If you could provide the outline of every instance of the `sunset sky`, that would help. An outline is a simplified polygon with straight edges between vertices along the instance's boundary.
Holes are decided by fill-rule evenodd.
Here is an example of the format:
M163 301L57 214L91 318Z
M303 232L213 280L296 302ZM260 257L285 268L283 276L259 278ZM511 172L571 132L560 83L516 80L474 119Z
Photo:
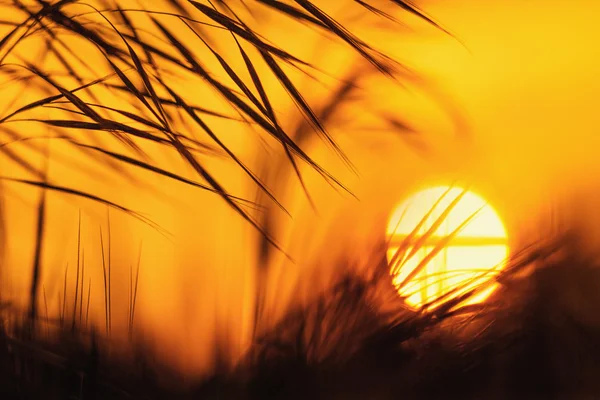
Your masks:
M422 9L455 37L450 36L391 7L404 26L367 17L339 2L323 0L323 8L376 48L406 64L416 75L395 81L372 72L348 47L298 24L281 23L273 14L261 22L260 31L276 44L318 66L314 80L298 72L289 72L309 103L318 108L341 80L358 73L358 88L353 102L340 108L328 129L357 170L353 173L328 146L314 136L302 146L357 197L333 188L307 166L300 164L317 210L312 209L288 164L278 164L282 150L263 134L237 122L213 120L213 127L250 167L267 172L262 176L292 215L278 212L275 239L294 261L274 250L267 307L274 319L292 302L326 283L341 256L364 262L371 246L385 233L385 221L396 204L417 187L452 183L455 179L472 183L503 217L510 240L523 241L537 219L544 219L549 202L578 198L577 215L568 201L564 214L587 221L591 230L600 215L593 205L600 196L598 155L600 115L597 111L600 62L598 46L600 2L593 0L548 1L540 0L443 0L422 2ZM196 372L210 368L211 346L218 333L232 342L233 355L241 354L251 335L258 233L212 193L131 170L132 176L143 177L146 188L112 172L106 172L103 163L92 162L59 142L51 142L51 154L71 156L76 164L50 162L50 177L64 185L88 190L143 213L169 232L167 236L117 211L111 211L112 253L115 270L115 313L126 314L130 265L136 265L142 242L140 288L136 321L158 351L175 364ZM56 310L66 263L73 280L76 259L78 209L82 209L82 239L89 276L92 280L92 311L98 324L103 325L102 274L99 230L107 240L106 207L51 193L44 256L44 281L51 310ZM2 269L11 297L26 293L33 255L37 190L6 182L8 240L7 267ZM230 160L206 157L208 166L235 195L256 200L257 188ZM264 81L279 117L288 128L295 126L300 115L273 76ZM219 110L222 102L197 82L171 78L197 104ZM2 116L20 105L44 95L10 83L2 87L4 98L17 98L15 105L2 110ZM148 151L163 164L185 176L195 175L177 156L149 146ZM377 114L395 118L415 130L401 135L378 123ZM244 65L229 35L214 35L239 69ZM2 158L0 167L4 176L27 177L27 173ZM124 7L164 7L163 1L123 1ZM43 43L33 40L17 53L31 58ZM35 129L36 136L49 134L43 126L16 122L12 128ZM81 54L106 71L91 47L84 47ZM117 96L100 93L111 105L125 101ZM107 175L92 178L77 163ZM45 67L59 68L51 57ZM590 231L592 239L600 239L600 232ZM215 60L206 62L214 69L219 65ZM179 346L182 340L190 344L184 349ZM117 321L115 330L126 331ZM188 41L194 37L181 31Z

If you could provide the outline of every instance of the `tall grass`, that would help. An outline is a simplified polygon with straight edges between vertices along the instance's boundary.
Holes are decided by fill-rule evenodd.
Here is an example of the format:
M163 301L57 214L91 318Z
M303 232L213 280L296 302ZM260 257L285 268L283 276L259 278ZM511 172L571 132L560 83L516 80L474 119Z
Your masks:
M244 359L232 369L217 369L211 378L193 385L179 386L176 373L153 363L151 353L134 330L136 295L142 255L140 244L136 273L130 265L128 318L130 349L117 351L107 334L105 338L92 326L82 319L84 263L82 250L81 267L71 291L80 293L73 305L72 321L54 320L37 315L38 327L45 325L58 335L44 336L39 334L31 341L29 315L13 308L3 310L0 355L0 367L6 379L0 379L0 393L23 398L162 398L166 399L213 398L399 398L498 398L548 395L560 398L584 398L598 393L600 321L596 316L598 275L597 260L585 257L578 249L579 238L565 231L559 236L538 242L513 253L505 268L490 281L501 285L486 303L463 305L471 297L486 289L486 285L471 286L468 281L434 309L425 304L418 311L407 308L391 282L395 262L386 260L387 239L374 249L367 270L352 265L352 260L339 260L341 273L332 285L289 310L281 321L260 331ZM422 239L413 235L406 238L405 253ZM66 302L67 284L65 279L63 306ZM87 304L90 300L89 282Z
M253 24L239 16L240 5L222 1L211 3L176 0L168 2L175 12L154 11L150 8L125 8L117 1L100 2L99 8L79 1L40 1L32 2L15 1L14 5L23 17L21 21L5 23L11 28L0 42L4 71L15 80L25 80L28 88L51 94L7 112L0 120L3 130L18 140L30 139L8 127L17 120L46 125L54 137L93 157L103 156L110 161L107 166L121 170L120 162L215 192L274 245L273 240L246 209L248 202L231 195L203 165L197 155L206 150L223 152L242 168L261 190L281 207L270 190L223 142L204 117L208 115L228 119L232 117L193 105L168 82L166 74L182 75L192 82L201 82L217 93L244 122L259 127L281 144L286 158L300 179L297 160L307 163L334 185L345 187L311 159L299 145L293 133L285 130L276 115L258 70L258 63L263 63L287 92L304 116L308 125L344 159L344 154L326 130L327 107L321 116L309 105L281 64L287 64L306 72L315 67L271 43L251 28ZM266 8L279 18L313 26L340 40L383 73L394 77L401 65L375 50L312 2L303 0L290 4L274 1L260 1L258 5L243 5L262 11ZM200 182L191 181L162 168L146 156L142 146L144 142L158 144L177 154L191 166ZM55 56L64 71L54 73L45 72L43 60L22 59L19 49L25 42L37 37L43 38L46 47L42 53ZM247 70L237 71L211 44L211 35L229 31ZM99 197L57 184L25 179L10 180L99 201L142 219L138 214ZM109 151L97 140L98 145L87 144L79 137L82 130L89 132L106 132L120 142L132 155ZM170 51L165 51L149 40L130 16L145 13ZM103 57L106 65L94 67L79 57L72 37L79 38ZM208 48L227 77L226 81L217 80L193 48L200 44ZM189 126L195 126L207 135L209 143L198 141L178 127L174 119L174 112L181 112ZM136 112L103 103L99 96L102 90L109 90L123 98ZM2 146L2 154L37 175L33 162ZM410 2L394 1L389 3L435 24ZM62 109L58 118L39 118L35 112L41 109ZM177 29L193 33L198 43L185 43L178 38ZM384 16L389 5L379 9L362 1L355 3ZM62 72L78 85L68 88L63 85ZM246 73L250 75L253 88L240 77ZM92 80L86 79L83 70L99 76ZM86 101L84 95L88 94L93 101Z
M528 265L543 262L561 243L540 244L514 256L505 272L494 278L505 287L489 303L461 308L463 302L486 287L462 287L448 295L445 303L430 311L428 305L415 312L407 309L391 284L385 252L374 255L369 278L346 272L330 287L289 311L281 322L267 324L262 315L267 282L264 277L274 251L285 251L276 239L277 211L286 211L279 198L291 176L299 182L313 208L318 209L305 184L300 167L307 164L334 188L350 193L349 188L322 167L306 151L307 144L315 138L326 144L351 170L352 164L328 129L337 123L341 107L352 99L360 80L372 73L400 80L410 75L404 65L377 50L312 1L168 1L167 11L148 2L128 9L118 1L37 0L33 2L14 0L9 6L19 11L20 21L2 21L8 30L0 40L0 69L12 80L38 96L31 102L10 104L0 117L0 131L10 140L0 146L0 158L27 171L26 177L2 175L2 184L21 184L39 189L34 262L27 317L30 325L21 324L22 311L12 308L0 318L0 363L7 379L0 380L0 393L26 397L85 398L178 398L201 397L301 398L332 397L351 398L441 395L463 391L476 397L489 394L489 388L475 384L480 375L492 382L493 367L473 372L499 345L523 344L514 325L530 327L523 314L510 312L520 305L506 300L511 292L541 308L556 299L550 292L527 291L515 277ZM243 362L184 394L157 385L158 377L171 377L170 371L152 364L151 354L134 329L142 260L141 243L136 266L129 265L127 325L130 347L128 357L113 350L111 339L113 324L113 272L122 265L113 265L110 209L116 209L161 230L150 218L107 198L50 179L35 165L41 151L34 137L12 127L16 123L30 123L47 128L52 140L60 141L109 169L125 175L123 165L215 194L260 233L254 340ZM47 194L51 192L90 200L107 207L107 230L99 229L103 282L92 282L81 239L81 219L79 215L75 281L69 283L66 263L57 319L49 317L45 286L41 285ZM288 70L296 69L310 77L319 68L266 38L252 17L259 12L316 29L355 52L365 63L347 74L320 106L311 105ZM265 173L253 170L227 145L213 120L228 120L258 130L281 148L279 155L263 159ZM256 201L236 196L205 166L204 157L226 156L243 172L261 193ZM447 32L410 1L368 2L355 0L349 3L376 18L396 21L396 8ZM276 80L303 118L293 126L281 119L265 80ZM175 76L208 89L227 106L217 110L198 103L170 81ZM182 176L149 156L146 145L156 146L182 160L195 173L193 178ZM103 287L104 336L90 321L91 285ZM61 70L46 70L44 58L25 54L24 42L41 38L43 55L52 54ZM54 334L33 341L18 333L25 326L37 329L40 321ZM224 33L231 37L231 45L239 59L237 64L211 39ZM91 65L75 45L83 45L102 58L104 65ZM401 261L424 242L410 243L410 237L394 258ZM461 327L477 340L458 341L448 332ZM508 389L530 388L529 382L507 377ZM579 260L576 254L563 261L584 269L593 262ZM535 340L549 323L537 321L536 331L522 340ZM509 361L530 361L526 352L513 352ZM387 122L399 132L408 128L395 117ZM153 31L138 25L137 14L145 15ZM597 338L595 330L579 324L583 336ZM116 104L104 101L107 92L123 100ZM217 344L216 359L226 353L225 343ZM565 388L577 394L573 375ZM41 289L45 316L37 311ZM352 271L352 266L340 261L341 270ZM34 153L12 149L19 144ZM192 129L203 133L203 140L192 134ZM594 389L590 380L582 391ZM426 260L408 278L416 276ZM261 213L256 213L257 206L266 205Z
M485 363L488 352L506 345L505 356L512 362L538 363L529 356L528 340L553 334L529 329L550 329L553 316L571 311L568 304L560 301L555 291L577 282L581 274L592 274L594 262L572 252L567 236L536 243L512 256L503 272L492 278L503 287L485 304L460 306L470 297L486 289L486 285L478 285L430 310L427 305L416 311L407 308L392 283L385 252L375 248L367 273L340 259L343 272L332 286L287 312L284 319L260 333L244 359L232 370L217 371L213 378L190 387L177 387L176 380L156 380L157 374L168 378L172 372L151 363L151 355L133 331L137 288L141 261L141 245L136 270L130 268L128 324L132 349L145 355L132 357L129 352L115 352L112 344L90 326L82 318L82 297L83 265L71 291L80 290L70 322L36 317L59 334L58 340L38 335L36 341L24 340L18 332L3 328L0 337L6 344L0 349L0 362L5 373L16 378L11 382L2 381L1 391L25 397L59 398L70 394L76 398L91 396L117 398L293 398L397 398L399 392L410 398L452 397L471 398L487 397L498 391L507 395L548 392L549 387L536 388L535 383L510 375L510 368ZM579 353L592 348L597 332L593 321L582 319L575 325L579 335L586 335L586 342L572 344ZM576 395L594 392L593 380L586 380L585 387L575 387L575 375L564 376L557 390ZM532 379L560 371L560 367L539 365ZM596 365L590 357L585 365L574 364L584 374L590 374ZM555 347L549 349L557 360L569 359L570 355ZM523 280L520 273L535 264L533 279ZM504 373L502 387L495 386L493 375ZM566 250L564 258L551 258L559 250ZM564 333L561 340L578 340L569 333ZM583 298L593 302L593 291L587 291ZM527 309L538 314L535 321ZM14 317L5 312L3 321ZM540 282L532 291L531 282ZM491 386L479 384L480 378ZM11 310L18 320L18 310Z
M360 37L315 2L300 0L288 3L277 1L244 2L170 0L160 4L143 1L133 6L114 0L89 3L75 0L54 1L38 0L32 2L16 0L10 5L14 18L5 22L6 32L0 40L0 70L17 87L31 94L26 102L15 98L0 115L0 131L10 139L0 147L0 157L11 165L18 165L26 171L25 175L2 174L0 178L7 184L32 186L43 191L90 200L130 215L163 232L149 217L82 187L71 187L60 182L64 177L45 178L35 163L41 151L38 140L41 136L13 127L32 126L45 129L47 140L57 141L101 164L104 168L125 176L128 167L173 180L217 195L261 234L261 268L266 268L273 249L284 251L276 239L273 210L286 210L278 198L288 177L287 166L309 195L300 172L303 163L339 190L349 192L348 188L310 157L305 146L314 137L322 141L352 169L352 164L329 132L337 109L349 99L360 77L378 73L397 80L407 78L407 68ZM290 69L311 77L320 67L276 44L263 33L255 18L259 14L279 18L293 26L315 29L352 51L370 67L361 67L351 72L320 107L310 104ZM254 171L229 147L216 127L218 120L233 121L259 131L281 148L280 157L265 156L266 169L280 172L273 178L266 178ZM233 195L218 176L209 171L203 158L217 155L227 157L249 178L264 197L255 201ZM353 0L351 5L371 18L389 20L393 14L411 15L446 32L412 2L396 0L377 5ZM280 120L273 93L269 93L266 84L269 79L278 82L302 117L296 127L288 128L289 122ZM196 175L188 178L155 160L146 149L153 145L180 158ZM225 105L220 109L211 109L172 83L174 77L200 87ZM111 244L109 227L104 277L107 331L111 331ZM73 312L83 316L84 289L83 266L79 249ZM225 33L230 36L236 60L213 40ZM39 278L34 278L31 297L37 296ZM258 279L257 297L262 297L264 279ZM84 53L102 60L95 64L85 58ZM258 203L265 203L266 212L257 213ZM28 51L33 42L39 54Z

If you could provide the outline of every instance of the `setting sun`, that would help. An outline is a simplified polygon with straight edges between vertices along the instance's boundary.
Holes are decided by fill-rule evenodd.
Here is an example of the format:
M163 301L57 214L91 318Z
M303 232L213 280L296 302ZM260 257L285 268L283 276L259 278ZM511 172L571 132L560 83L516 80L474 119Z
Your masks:
M479 285L487 283L496 276L503 266L508 253L507 236L502 222L494 210L479 196L462 188L441 186L421 191L408 198L394 210L388 224L387 234L390 239L387 253L394 285L409 306L416 308L425 307L430 309L438 306L443 302L462 294ZM495 289L496 285L492 284L463 303L474 304L484 301Z

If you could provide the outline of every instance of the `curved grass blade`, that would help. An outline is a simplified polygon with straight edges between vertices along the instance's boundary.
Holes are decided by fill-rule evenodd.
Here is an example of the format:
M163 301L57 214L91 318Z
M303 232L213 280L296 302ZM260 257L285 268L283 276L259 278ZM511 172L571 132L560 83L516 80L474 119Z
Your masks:
M78 190L66 187L55 185L47 182L35 181L24 179L20 179L3 176L0 176L0 180L11 182L19 183L30 186L41 188L55 192L67 194L97 202L118 210L127 214L147 224L163 234L167 232L148 218L143 216L143 215L118 204L110 201L98 196Z

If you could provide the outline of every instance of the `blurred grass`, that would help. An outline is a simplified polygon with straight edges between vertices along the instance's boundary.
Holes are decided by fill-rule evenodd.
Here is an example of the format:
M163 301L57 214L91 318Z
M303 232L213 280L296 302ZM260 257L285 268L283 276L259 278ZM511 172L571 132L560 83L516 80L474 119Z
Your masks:
M594 398L600 391L597 375L600 370L600 319L596 311L600 303L600 270L595 259L587 258L577 249L578 237L566 235L538 243L512 257L507 269L498 277L501 287L485 304L456 307L465 297L429 312L414 312L404 307L388 276L386 263L373 263L373 271L367 278L349 272L327 291L315 295L309 302L289 311L284 319L260 335L243 360L232 369L217 369L212 376L200 382L187 381L161 366L144 347L143 337L134 336L126 347L113 343L93 328L87 329L75 315L75 332L66 321L48 321L39 315L35 336L25 330L28 313L18 313L7 304L2 309L2 329L0 337L0 392L4 398L192 399L229 398L233 399L294 398L352 399L437 398ZM227 342L216 344L226 353ZM49 337L44 326L49 326L54 334Z
M7 100L0 115L0 161L3 166L0 180L22 191L27 186L47 196L75 197L113 209L144 222L168 237L168 231L131 205L114 199L116 190L101 190L89 184L88 178L102 176L110 188L117 188L116 180L126 178L140 192L146 187L134 172L141 171L153 178L166 178L216 195L260 234L261 270L267 269L273 249L285 252L276 238L274 209L289 213L279 199L290 177L297 179L311 199L303 181L302 166L310 169L339 191L351 190L307 154L308 142L317 138L352 170L352 164L329 131L335 113L350 97L360 77L380 73L394 82L415 77L402 63L389 57L341 22L337 15L329 15L330 4L301 0L284 4L278 1L243 2L174 0L130 2L113 0L85 2L74 0L18 0L0 4L7 12L0 40L0 74L7 79ZM320 80L332 78L317 65L312 65L296 45L279 43L262 27L263 18L273 17L299 29L315 30L361 60L344 76L334 78L335 84ZM260 166L276 172L274 179L263 176L240 155L242 145L231 144L230 123L261 134L257 137L278 148L277 156L261 153ZM374 6L362 1L351 1L351 8L362 12L367 20L390 19L392 13L411 16L444 31L411 2L395 1ZM239 196L225 183L224 172L210 168L214 158L224 158L241 171L260 195L257 201ZM31 320L35 322L42 283L42 246L45 204L41 201L30 301ZM83 319L85 297L84 256L78 249L77 257L74 307ZM323 105L312 104L298 77L310 77L325 87L328 96ZM106 322L110 331L111 317L110 250L103 266ZM43 169L49 162L69 165L62 174L55 169L49 173ZM282 119L281 108L295 106L296 118ZM266 280L258 278L257 298L261 298ZM164 159L170 157L179 161L179 169ZM67 155L79 155L73 163Z
M130 268L128 319L130 343L112 343L111 231L101 232L105 323L104 330L88 323L91 280L85 281L85 252L78 241L74 300L69 307L66 266L60 317L52 320L48 313L44 286L40 286L47 191L86 198L152 223L146 216L95 194L53 182L37 164L48 156L25 131L11 128L11 123L44 125L55 139L124 176L123 164L215 193L262 234L260 268L266 268L274 241L272 211L254 217L255 203L233 195L205 165L202 156L227 156L252 180L273 209L282 208L277 195L291 173L303 184L298 161L310 166L335 188L349 190L304 152L304 144L314 136L324 141L349 167L353 167L326 129L338 109L351 95L362 70L350 71L347 78L318 109L309 104L288 71L295 68L310 76L313 66L266 39L237 14L243 11L224 1L206 2L170 0L174 12L124 9L115 1L99 2L104 12L74 0L28 2L16 0L8 5L20 11L21 20L2 22L9 29L0 42L0 58L4 73L15 83L23 83L35 99L8 105L0 120L0 131L10 140L0 146L0 156L27 172L27 177L2 176L2 180L40 188L37 216L36 246L28 310L24 312L7 303L0 303L0 397L9 399L232 398L423 398L592 397L600 393L597 381L600 326L596 313L600 281L594 259L586 259L564 239L515 254L508 271L497 278L503 287L484 305L460 307L460 303L483 288L472 289L430 312L407 311L392 286L383 254L374 260L371 278L342 273L334 286L292 309L274 326L257 323L255 340L245 359L231 370L226 337L214 346L215 374L205 382L192 383L160 366L134 327L137 286L141 262ZM278 16L319 29L343 42L379 73L405 79L410 73L355 35L310 1L297 0L292 4L263 0L258 3ZM275 177L269 186L258 172L250 170L214 128L214 120L226 120L260 129L282 148L281 157L265 159L265 169L275 169ZM265 72L277 81L304 118L291 129L279 119L264 81ZM171 82L173 77L183 78L187 84L202 82L207 90L227 105L217 111L195 103ZM149 144L173 153L195 172L193 179L175 173L148 155ZM231 35L241 70L222 54L207 32ZM143 13L160 39L153 43L129 14ZM30 38L42 39L39 57L25 57L19 46ZM395 0L390 3L440 28L409 1ZM362 1L352 2L368 12L390 20L389 11ZM96 50L94 62L80 57L77 43ZM411 130L395 116L388 121L399 133ZM119 152L108 149L100 133L120 144ZM220 70L222 80L205 66L208 55ZM203 142L181 126L193 126L206 135ZM45 70L48 53L60 71ZM104 102L106 92L123 100L116 104ZM535 267L527 279L515 278L527 267ZM198 41L188 42L180 38L182 28ZM30 151L13 151L9 144L21 144ZM549 257L565 248L565 255L557 260ZM259 278L258 299L266 291ZM46 309L41 314L38 309L42 298ZM261 319L259 299L255 321Z

